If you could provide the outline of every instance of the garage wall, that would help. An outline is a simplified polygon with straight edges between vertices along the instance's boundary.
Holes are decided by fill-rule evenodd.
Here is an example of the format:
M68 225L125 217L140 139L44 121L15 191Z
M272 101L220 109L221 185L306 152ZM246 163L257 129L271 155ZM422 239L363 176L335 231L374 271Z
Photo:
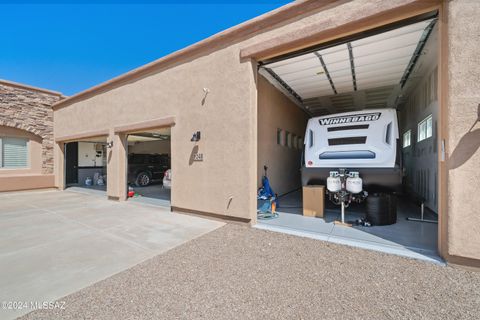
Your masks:
M402 149L405 172L404 183L407 192L413 193L425 199L425 205L437 213L438 206L438 199L437 195L438 189L437 179L438 171L438 137L437 133L438 123L438 101L437 88L438 82L437 75L438 71L436 65L432 63L426 74L416 85L416 89L409 95L407 103L401 107L400 115L401 129L400 136L403 144L403 135L407 130L411 130L411 145ZM433 128L431 137L417 143L418 133L418 124L429 115L432 115Z
M78 167L89 167L93 166L100 167L105 166L106 158L102 150L100 153L96 151L97 143L85 142L78 142ZM98 154L101 157L97 157Z
M55 135L60 136L104 129L111 129L116 126L174 116L176 124L171 128L172 170L175 178L172 183L172 206L185 209L250 219L255 205L255 191L251 193L245 190L255 190L256 168L250 165L256 158L256 152L249 147L256 136L253 124L256 113L256 92L253 69L250 62L239 63L238 58L239 47L233 47L223 50L217 51L117 88L64 108L55 111ZM124 195L125 186L120 182L126 160L122 150L120 141L115 139L112 130L109 139L114 141L114 148L109 150L108 161L108 196L120 197ZM201 140L197 143L191 142L192 133L201 131ZM203 153L203 161L192 161L193 153ZM202 105L204 87L209 88L210 92ZM82 120L85 113L89 114L88 119ZM134 105L136 112L131 112Z
M237 42L212 45L205 51L158 69L151 73L124 83L120 86L106 90L54 111L54 128L56 137L110 130L109 140L114 142L113 148L108 151L108 196L123 198L127 183L123 183L126 163L123 137L114 134L113 127L165 117L175 117L175 124L172 128L172 170L175 178L172 183L172 206L181 208L255 220L256 216L257 162L257 109L256 62L240 61L240 50L250 45L264 42L321 23L324 28L332 28L414 1L410 0L371 0L365 1L339 2L330 9L324 11L310 12L304 16L280 23L275 29L259 30ZM57 164L62 162L62 145L58 144L55 149ZM194 131L201 131L202 139L197 144L190 141ZM63 167L61 163L56 167L57 182L62 181ZM203 161L192 161L193 153L203 153ZM210 92L203 103L205 86ZM89 113L88 119L82 116Z
M155 141L141 142L137 142L130 144L129 142L128 152L131 153L152 153L165 154L169 154L171 153L170 146L170 141L168 140L159 140Z
M282 129L284 134L287 131L297 137L304 137L308 116L288 98L271 84L263 77L259 75L257 84L258 96L258 144L257 181L258 187L260 187L264 170L262 166L267 165L268 169L268 176L274 192L282 194L300 187L301 185L300 167L301 155L301 149L293 145L289 147L283 133L281 144L277 144L277 130Z
M448 2L448 76L449 76L447 101L448 105L448 139L447 143L448 161L448 248L449 254L453 255L480 259L480 198L478 194L478 183L480 179L480 122L477 121L478 117L480 98L480 59L478 47L480 36L480 25L477 20L480 15L480 1L457 0Z

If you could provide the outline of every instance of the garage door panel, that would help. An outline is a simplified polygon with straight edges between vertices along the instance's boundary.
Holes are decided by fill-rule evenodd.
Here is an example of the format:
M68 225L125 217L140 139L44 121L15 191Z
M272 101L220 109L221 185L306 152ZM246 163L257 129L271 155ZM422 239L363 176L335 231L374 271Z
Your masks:
M365 38L354 41L353 43L357 46L363 45L371 43L379 42L385 39L395 38L409 33L414 33L418 31L422 31L427 27L431 20L428 20L420 22L414 24L405 26L401 28L396 29Z
M416 33L412 33L406 34L396 38L390 38L377 42L367 44L359 46L356 46L355 43L352 43L352 49L355 58L373 54L373 53L386 51L391 50L399 49L405 47L414 46L416 47L421 36L423 32L418 32Z
M323 82L319 83L320 82L312 83L308 83L300 86L296 85L292 85L292 88L299 91L303 91L313 89L319 88L320 89L328 89L332 87L328 81L327 82Z
M352 48L350 53L348 43L344 43L267 65L273 68L283 81L299 94L302 99L308 99L318 97L335 95L330 80L332 81L337 94L381 87L395 86L399 84L421 41L434 19L430 19L375 35L356 40L350 42ZM354 83L353 72L355 75L356 89ZM323 60L325 68L321 65Z
M386 61L380 62L375 62L368 64L363 64L361 65L355 64L355 71L360 74L361 73L367 73L372 71L381 70L386 70L390 68L401 68L405 69L405 68L408 64L411 58L412 57L406 56L408 57L403 57Z
M381 62L386 62L402 58L411 57L415 50L416 46L408 46L410 47L399 48L401 49L390 50L362 57L355 59L355 65L361 66L367 64L371 64Z
M307 59L297 63L289 64L273 68L271 68L277 75L282 76L307 70L317 69L322 67L318 58L314 57L315 58Z
M336 50L329 53L325 53L325 51L319 51L319 54L321 54L322 58L327 65L338 62L344 61L348 61L349 59L349 53L348 49L346 45L341 45L340 47L339 45L339 50Z

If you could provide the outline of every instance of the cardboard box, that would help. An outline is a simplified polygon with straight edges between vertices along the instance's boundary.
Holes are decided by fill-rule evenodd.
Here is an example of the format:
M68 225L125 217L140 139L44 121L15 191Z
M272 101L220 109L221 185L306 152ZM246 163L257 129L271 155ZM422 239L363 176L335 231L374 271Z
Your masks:
M321 185L311 185L303 187L303 216L319 217L323 218L324 214L324 206L325 190L325 186Z

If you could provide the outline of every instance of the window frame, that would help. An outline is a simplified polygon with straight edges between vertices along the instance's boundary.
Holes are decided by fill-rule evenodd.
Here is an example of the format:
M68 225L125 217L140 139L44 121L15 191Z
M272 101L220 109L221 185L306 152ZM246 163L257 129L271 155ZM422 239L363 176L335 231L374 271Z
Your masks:
M405 148L403 149L410 147L412 144L412 130L410 129L403 133L402 140L402 148ZM408 133L408 145L405 145L406 138L405 140L405 138Z
M31 168L30 157L30 139L25 137L7 136L0 136L0 170L22 170L29 169ZM4 140L6 139L14 139L26 141L25 142L26 153L25 166L5 167L4 160Z
M277 145L283 146L283 142L284 130L279 128L277 128Z
M428 139L432 137L433 135L433 117L431 113L417 124L417 142L420 142ZM429 122L430 123L430 127L428 127Z
M285 144L284 144L287 148L291 148L291 141L292 133L288 131L285 131Z

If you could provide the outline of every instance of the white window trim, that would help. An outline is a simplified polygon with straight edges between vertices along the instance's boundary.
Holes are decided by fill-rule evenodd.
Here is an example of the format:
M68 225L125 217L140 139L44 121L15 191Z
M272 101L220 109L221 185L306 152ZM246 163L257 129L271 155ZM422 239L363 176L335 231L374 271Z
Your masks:
M288 148L291 148L291 139L292 133L288 131L285 130L285 142L284 146Z
M411 146L412 138L412 130L410 129L405 132L404 132L403 136L402 145L403 148L407 148ZM405 145L405 137L408 133L409 140L408 141L408 145Z
M432 114L428 115L428 116L418 123L417 128L417 142L420 142L428 139L432 137L433 135L433 118ZM429 137L427 134L428 130L427 126L429 118L431 121L431 131ZM424 135L422 138L422 133L421 126L424 125L425 125L424 130Z
M277 128L277 135L276 137L277 141L277 145L280 145L281 147L283 140L282 142L283 138L283 130L279 128Z
M31 169L31 156L30 143L31 143L30 139L25 137L5 136L0 136L0 171L21 170L27 170ZM3 140L6 138L21 139L26 141L26 166L22 167L4 167L3 160L3 151L4 153L3 146Z

